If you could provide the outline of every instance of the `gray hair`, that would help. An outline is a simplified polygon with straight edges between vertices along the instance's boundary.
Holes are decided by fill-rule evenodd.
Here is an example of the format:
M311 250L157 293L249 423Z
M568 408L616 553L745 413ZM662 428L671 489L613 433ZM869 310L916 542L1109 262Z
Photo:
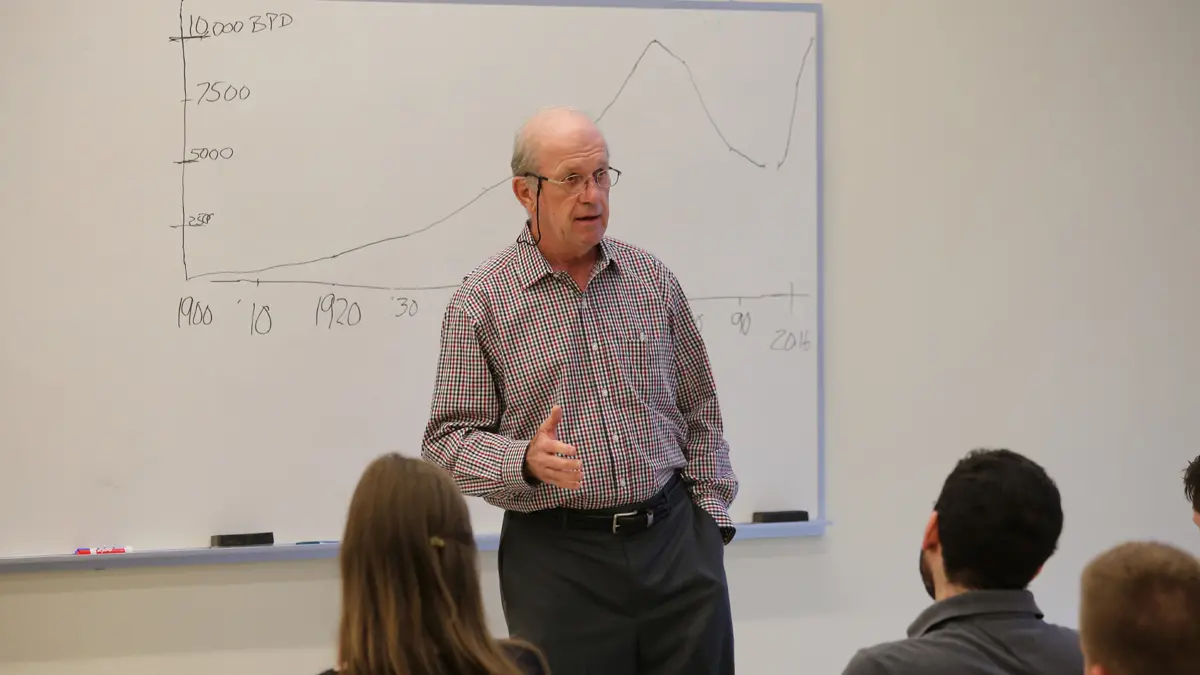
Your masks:
M510 163L510 168L514 177L521 177L531 173L537 174L536 140L537 128L546 117L557 114L579 115L591 119L587 114L574 107L558 105L541 108L526 120L515 135Z

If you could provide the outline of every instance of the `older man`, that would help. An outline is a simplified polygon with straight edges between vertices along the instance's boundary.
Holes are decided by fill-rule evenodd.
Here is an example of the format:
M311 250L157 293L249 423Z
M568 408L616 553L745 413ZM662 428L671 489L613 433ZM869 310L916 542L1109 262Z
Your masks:
M443 319L440 358L422 456L450 470L463 491L506 509L498 559L504 610L510 633L543 648L554 675L658 673L720 674L733 673L733 637L722 549L736 531L726 510L738 493L707 353L680 283L659 259L627 243L606 236L610 190L621 174L610 165L607 142L592 120L574 109L554 108L538 112L518 131L512 159L512 190L529 217L514 242L473 271L451 298Z

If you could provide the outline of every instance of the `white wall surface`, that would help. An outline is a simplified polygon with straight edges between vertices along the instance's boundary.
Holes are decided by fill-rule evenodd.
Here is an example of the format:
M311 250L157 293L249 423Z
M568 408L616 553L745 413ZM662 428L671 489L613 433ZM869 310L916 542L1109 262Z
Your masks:
M1158 537L1200 551L1178 478L1186 460L1200 452L1200 298L1200 4L1186 0L1022 0L1003 3L954 0L832 0L825 3L827 388L830 533L824 540L737 542L727 550L741 671L754 674L838 672L856 647L898 636L927 602L916 574L917 540L941 482L957 458L975 445L1009 446L1042 462L1059 482L1065 500L1066 528L1060 549L1034 587L1051 620L1074 624L1078 573L1089 557L1123 538ZM338 603L335 565L314 563L0 577L0 673L7 675L311 674L329 665ZM494 558L486 555L483 574L493 621L502 632Z

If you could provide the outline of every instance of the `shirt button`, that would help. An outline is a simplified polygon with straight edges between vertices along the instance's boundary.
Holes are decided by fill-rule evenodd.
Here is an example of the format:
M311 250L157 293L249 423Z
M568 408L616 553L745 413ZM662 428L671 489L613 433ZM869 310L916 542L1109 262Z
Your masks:
M598 351L599 347L598 343L594 342L593 342L591 346L591 347L593 351Z
M619 435L614 433L612 436L612 441L615 443L619 443L620 438Z
M608 392L607 389L601 389L600 391L600 395L603 399L604 398L608 396Z
M623 479L619 479L618 482L618 486L622 488L626 487L626 481Z
M588 303L587 304L587 300L582 300L580 304L581 308L586 308Z
M646 339L645 333L639 333L639 340L641 341L645 341Z

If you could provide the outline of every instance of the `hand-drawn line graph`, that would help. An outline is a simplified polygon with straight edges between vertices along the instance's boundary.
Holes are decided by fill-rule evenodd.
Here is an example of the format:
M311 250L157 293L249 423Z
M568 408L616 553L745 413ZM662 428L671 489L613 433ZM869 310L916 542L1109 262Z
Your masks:
M269 281L255 278L215 279L211 277L243 277L281 269L301 267L335 259L376 246L410 238L427 232L443 224L472 206L485 196L510 181L512 176L506 176L484 188L472 198L443 216L416 229L367 242L327 255L297 261L278 263L252 269L207 271L193 274L188 271L186 237L187 225L186 190L181 186L183 221L180 225L185 280L203 279L214 282L319 284L328 286L355 287L351 285L311 280ZM688 62L656 38L648 42L635 61L618 89L596 118L598 124L616 103L650 51L655 48L682 66L695 92L697 101L714 131L729 151L736 154L756 169L766 169L767 163L752 157L729 142L711 113ZM786 136L779 159L775 163L776 170L782 168L789 154L801 86L816 39L815 35L809 41L800 61L794 85L792 108ZM171 40L179 42L183 63L185 100L187 91L186 68L186 41L194 37L185 33L183 16L185 0L180 0L179 36ZM360 286L379 290L439 290L456 286L432 285L403 288ZM186 165L195 160L187 158L186 102L184 108L184 158L180 161L181 173L186 172ZM186 184L185 178L181 177L181 184ZM785 298L789 294L777 294Z
M615 95L596 118L598 124L611 107L615 104L651 48L657 46L670 57L682 65L696 94L699 103L715 132L728 149L758 168L765 168L765 163L752 158L729 142L712 116L689 64L658 40L654 39L650 41L641 53ZM802 58L794 87L793 98L793 106L789 121L788 131L782 155L776 165L777 169L782 167L787 158L790 147L799 96L799 89L808 59L815 41L814 37L810 39Z

